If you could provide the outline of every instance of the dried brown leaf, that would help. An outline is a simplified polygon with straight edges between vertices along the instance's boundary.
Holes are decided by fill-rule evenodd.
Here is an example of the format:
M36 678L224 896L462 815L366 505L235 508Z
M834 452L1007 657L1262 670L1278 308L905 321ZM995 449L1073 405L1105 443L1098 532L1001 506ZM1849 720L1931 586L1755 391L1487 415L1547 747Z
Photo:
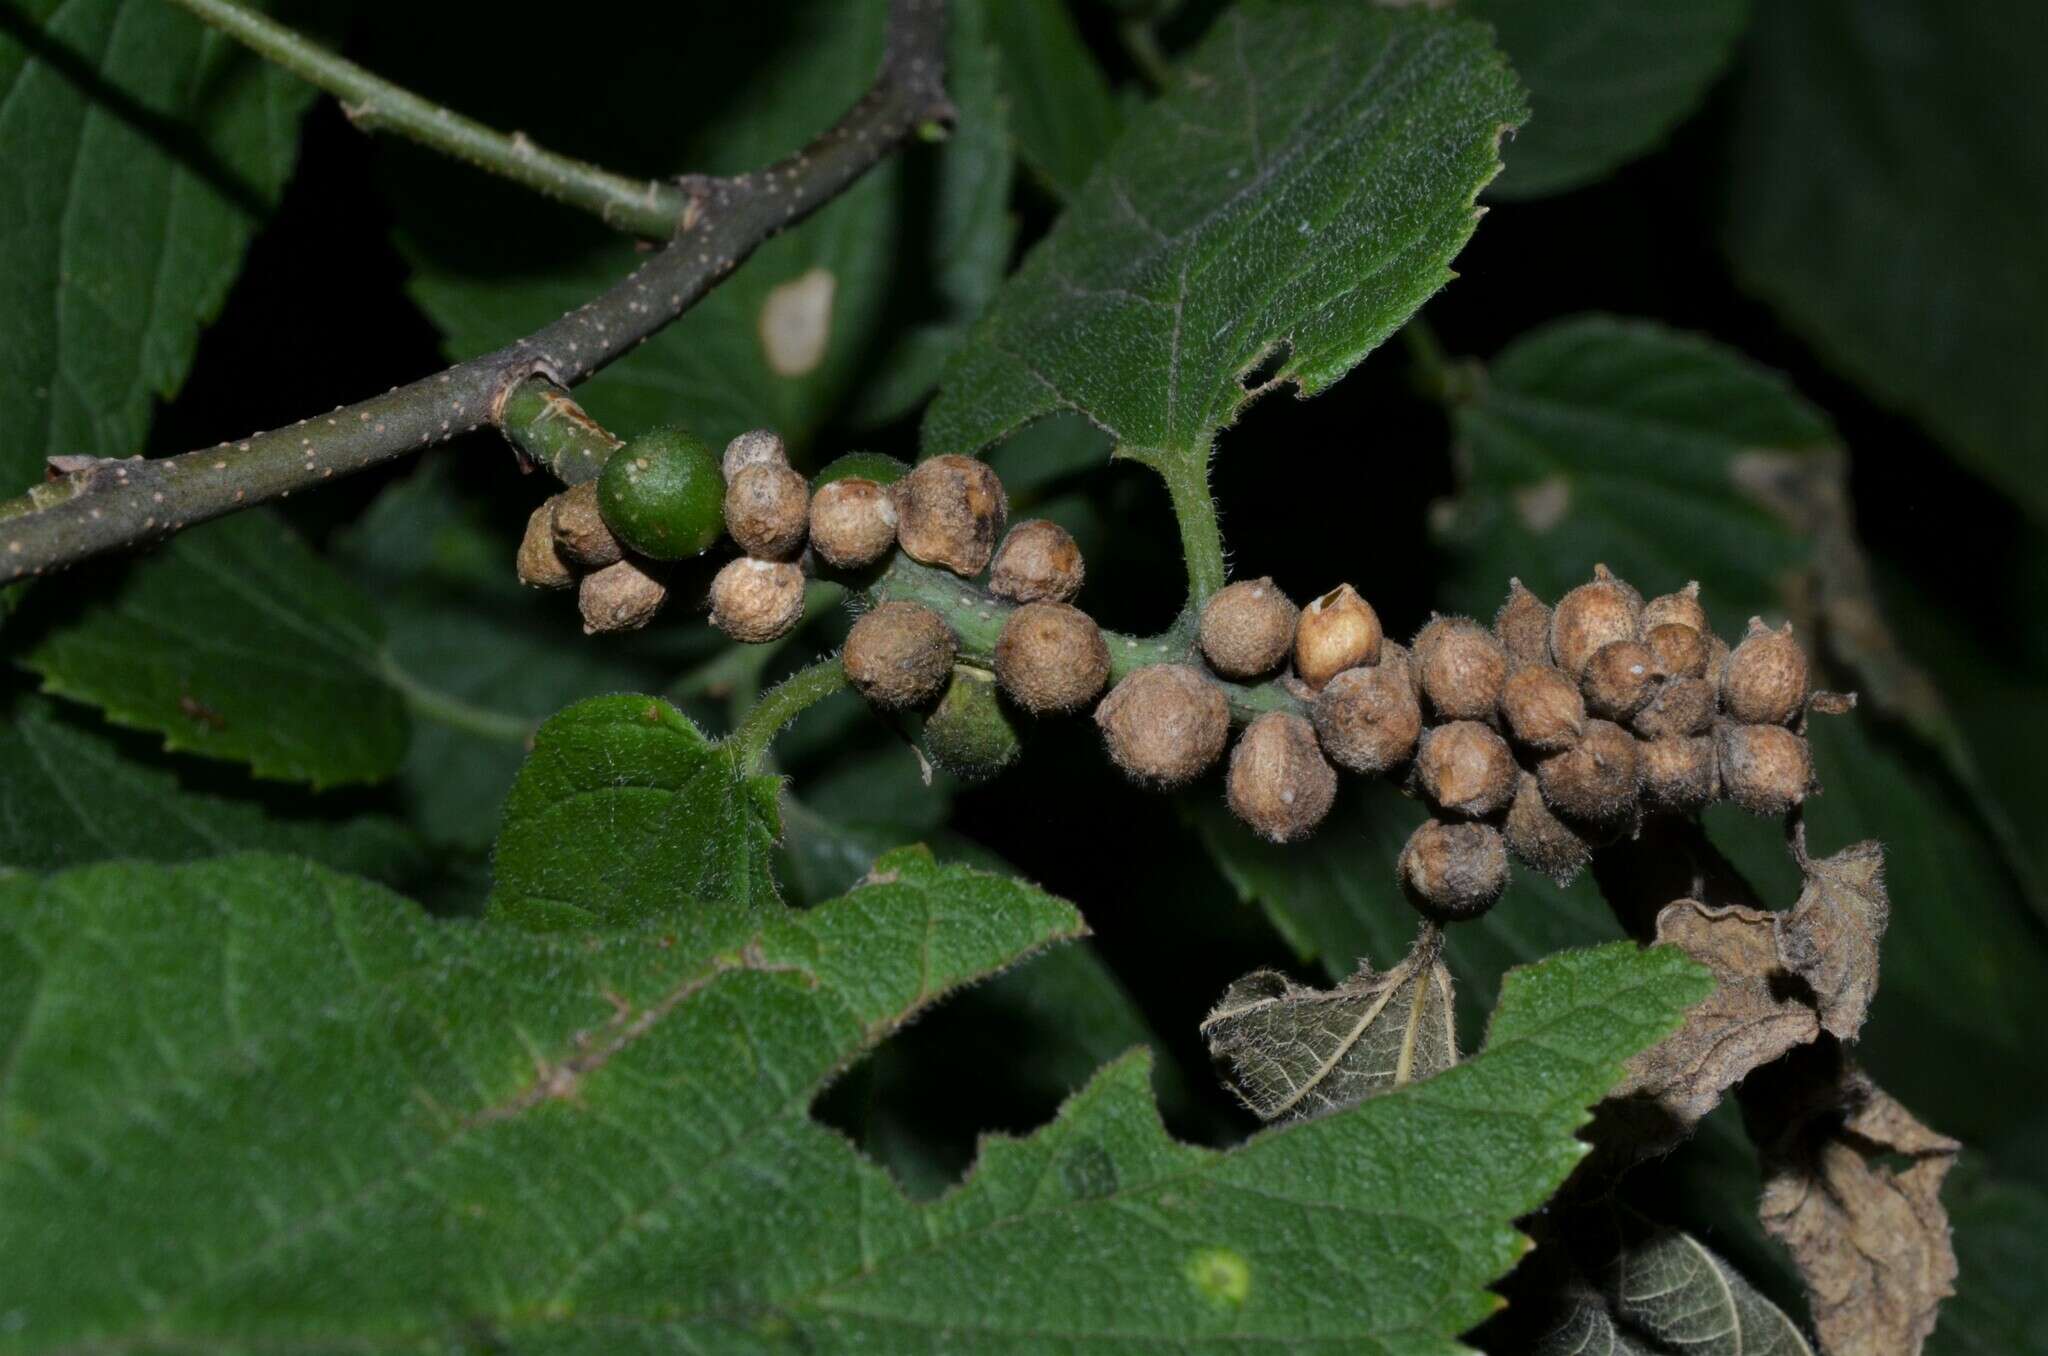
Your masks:
M1367 1097L1427 1077L1458 1062L1451 978L1439 959L1442 932L1426 925L1405 960L1381 975L1362 962L1358 972L1330 991L1301 986L1274 971L1260 970L1235 981L1200 1027L1213 1057L1228 1066L1232 1090L1256 1114L1266 1120L1302 1119L1347 1107Z
M1817 1038L1821 1025L1807 993L1781 969L1775 913L1742 906L1713 907L1685 898L1667 905L1656 918L1656 941L1675 944L1714 973L1717 990L1689 1012L1681 1029L1631 1060L1606 1112L1628 1124L1639 1150L1649 1152L1687 1134L1729 1088L1757 1067Z
M1883 854L1881 844L1868 840L1816 861L1805 856L1802 841L1795 842L1806 880L1797 904L1789 914L1777 915L1776 943L1782 965L1810 985L1822 1028L1842 1040L1854 1040L1879 982L1879 945L1888 920L1889 905L1882 878Z
M1831 1040L1774 1071L1743 1098L1752 1136L1761 1147L1766 1180L1759 1212L1765 1230L1788 1248L1807 1285L1815 1327L1827 1356L1908 1356L1919 1351L1935 1324L1941 1301L1954 1293L1957 1264L1939 1192L1960 1145L1923 1125L1844 1057Z

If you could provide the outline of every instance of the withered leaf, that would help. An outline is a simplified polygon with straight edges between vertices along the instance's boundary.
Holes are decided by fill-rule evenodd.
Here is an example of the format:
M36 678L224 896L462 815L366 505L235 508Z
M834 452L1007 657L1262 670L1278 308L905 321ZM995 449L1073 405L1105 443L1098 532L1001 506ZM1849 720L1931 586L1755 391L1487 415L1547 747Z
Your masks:
M1813 1356L1813 1350L1792 1320L1760 1293L1739 1272L1689 1234L1662 1229L1618 1256L1612 1269L1611 1296L1615 1315L1626 1325L1661 1344L1655 1349L1687 1352L1694 1356Z
M1822 1028L1842 1040L1855 1039L1878 985L1880 942L1888 920L1889 905L1882 878L1883 849L1876 840L1859 843L1818 861L1805 856L1802 839L1794 844L1806 879L1799 900L1790 914L1775 915L1777 948L1783 968L1804 979L1811 988Z
M1761 1145L1766 1180L1759 1212L1765 1230L1787 1247L1806 1282L1817 1333L1828 1356L1896 1356L1918 1352L1934 1326L1941 1301L1954 1293L1957 1264L1939 1191L1961 1146L1918 1122L1829 1043L1775 1073L1769 1084L1744 1098L1753 1138Z
M1684 1136L1719 1100L1724 1091L1757 1067L1817 1038L1821 1025L1807 994L1781 970L1775 913L1743 906L1713 907L1685 898L1669 904L1657 915L1656 941L1675 944L1712 972L1718 984L1713 994L1690 1010L1680 1030L1632 1059L1605 1112L1626 1118L1645 1153Z
M1458 1062L1451 978L1439 959L1441 932L1426 925L1405 960L1381 975L1362 962L1357 973L1329 991L1302 986L1273 971L1257 971L1234 982L1200 1027L1214 1059L1228 1066L1232 1090L1256 1114L1266 1120L1302 1119L1350 1106L1367 1097L1431 1075Z

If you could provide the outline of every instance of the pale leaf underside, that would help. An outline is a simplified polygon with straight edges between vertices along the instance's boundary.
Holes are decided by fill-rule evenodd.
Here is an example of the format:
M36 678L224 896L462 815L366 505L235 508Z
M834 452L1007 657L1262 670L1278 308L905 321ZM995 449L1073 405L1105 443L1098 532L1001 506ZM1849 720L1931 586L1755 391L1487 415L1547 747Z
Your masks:
M1458 1062L1452 982L1439 957L1441 934L1427 928L1406 959L1382 975L1366 965L1337 988L1325 991L1299 986L1273 971L1258 971L1235 982L1200 1027L1214 1057L1230 1066L1232 1090L1263 1120L1297 1119L1323 1114L1432 1075Z
M1761 1294L1739 1272L1689 1234L1660 1229L1627 1244L1602 1271L1599 1286L1577 1281L1562 1299L1563 1316L1537 1346L1538 1356L1813 1356L1813 1349L1790 1318Z
M1688 1234L1669 1230L1625 1251L1615 1267L1612 1298L1618 1316L1665 1347L1692 1356L1812 1356L1812 1349L1789 1318L1748 1283L1735 1269Z

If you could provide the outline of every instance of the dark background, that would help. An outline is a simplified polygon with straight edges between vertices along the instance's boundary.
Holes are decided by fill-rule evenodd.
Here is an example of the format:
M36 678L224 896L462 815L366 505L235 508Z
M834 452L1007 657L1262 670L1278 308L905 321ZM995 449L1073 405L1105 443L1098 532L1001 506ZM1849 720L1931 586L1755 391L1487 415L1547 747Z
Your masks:
M1999 660L2021 666L2041 656L2024 521L2016 509L1949 459L1914 423L1876 407L1736 288L1714 239L1718 98L1667 146L1598 186L1542 201L1497 203L1456 265L1460 276L1426 311L1449 353L1484 357L1543 320L1588 309L1649 316L1709 335L1781 370L1833 419L1850 448L1855 512L1864 539L1879 546L1890 586L1937 598ZM158 419L151 448L167 453L272 426L404 382L444 364L437 334L408 298L370 143L326 100L307 118L301 163L279 211L259 237L221 318L207 332L184 392ZM1368 577L1390 634L1407 635L1429 617L1436 568L1426 522L1430 504L1455 488L1448 430L1439 405L1415 395L1398 345L1391 345L1313 403L1276 395L1257 403L1221 441L1214 482L1237 575L1271 574L1294 597L1312 596L1340 577ZM1084 909L1108 958L1195 1069L1194 1020L1229 980L1256 962L1288 967L1287 949L1205 869L1201 847L1170 803L1130 790L1105 773L1089 730L1034 730L1031 756L1003 779L959 795L954 826ZM1166 502L1147 472L1124 466L1090 478L1121 526L1091 563L1090 603L1108 625L1137 630L1165 624L1179 603L1179 567ZM458 465L462 484L514 527L541 493L495 436L479 435L434 454ZM963 1163L978 1128L1037 1124L1052 1107L1003 1104L1001 1080L989 1078L976 1099L948 1098L943 1120ZM388 483L415 470L406 462L286 506L301 527L317 537L350 520ZM1168 964L1157 964L1156 915L1117 906L1119 901L1176 889L1206 918L1177 937ZM1050 204L1025 185L1017 203L1027 242L1050 218ZM913 423L859 440L906 457L916 448ZM1209 1109L1240 1128L1249 1123L1217 1092ZM1286 457L1233 455L1235 448L1284 446ZM565 624L563 645L584 642Z
M1666 145L1594 187L1534 202L1496 202L1456 265L1460 276L1425 312L1448 353L1484 359L1546 320L1593 310L1648 317L1709 336L1778 371L1831 418L1847 448L1857 525L1889 597L1933 604L1970 643L1974 663L2035 677L2048 667L2048 631L2037 618L2048 574L2037 533L2014 507L1951 459L1918 425L1877 405L1739 288L1719 245L1729 93L1724 86ZM1210 1074L1195 1026L1229 981L1262 964L1324 983L1222 879L1180 801L1134 791L1109 771L1087 721L1033 725L1022 763L992 784L954 792L948 827L1081 908L1097 934L1094 945L1158 1031L1188 1093L1167 1105L1170 1128L1188 1139L1225 1143L1254 1125ZM281 207L257 239L224 311L206 333L185 388L157 419L150 450L171 453L279 425L415 378L445 364L438 334L406 295L407 267L393 242L390 158L419 154L365 138L324 98L306 119L302 158ZM1429 534L1430 507L1457 488L1451 435L1441 404L1415 393L1411 364L1396 341L1312 403L1276 394L1256 403L1221 440L1213 479L1236 576L1272 575L1289 596L1305 600L1345 578L1366 584L1391 636L1408 636L1428 618L1448 566ZM1055 1080L1016 1077L1014 1054L1031 1033L1011 1025L999 1005L969 1000L944 1005L825 1096L820 1113L858 1135L884 1114L903 1126L940 1174L964 1170L986 1130L1029 1131L1052 1116L1064 1088ZM1103 530L1089 541L1088 608L1107 626L1140 632L1165 626L1180 606L1183 584L1174 526L1157 480L1137 466L1106 465L1067 487L1095 504ZM432 454L502 532L508 567L517 531L549 486L522 474L496 435L479 435ZM407 461L282 506L311 539L327 540L418 465ZM787 765L799 789L852 757L907 758L887 729L871 722L792 742ZM885 430L830 430L817 441L819 460L854 446L914 456L915 418ZM1022 250L1051 223L1055 206L1022 175L1014 200ZM1644 1175L1638 1197L1689 1223L1682 1176ZM1104 18L1082 5L1093 47L1118 79L1133 75ZM328 797L329 809L378 807L385 792ZM2007 807L2024 832L2039 832L2040 804ZM1784 1276L1755 1275L1778 1299L1796 1302ZM563 647L590 644L557 607ZM1909 756L1941 784L1953 786L1924 748ZM189 783L217 775L180 759ZM279 792L276 800L302 810L312 796ZM474 863L451 892L479 886ZM1221 796L1214 778L1187 797ZM2038 705L2011 718L2040 720Z

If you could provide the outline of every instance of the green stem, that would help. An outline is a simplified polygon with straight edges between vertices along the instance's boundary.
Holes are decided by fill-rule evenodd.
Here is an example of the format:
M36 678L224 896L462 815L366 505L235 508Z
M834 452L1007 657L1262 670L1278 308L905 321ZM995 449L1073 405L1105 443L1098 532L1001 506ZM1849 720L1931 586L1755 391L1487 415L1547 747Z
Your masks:
M738 725L758 698L763 675L776 657L810 624L845 601L846 588L834 582L814 581L806 589L802 618L786 637L766 644L729 646L709 661L684 674L670 684L664 695L674 703L709 698L726 702L731 724Z
M917 564L900 554L865 594L870 604L899 599L920 603L940 615L959 637L959 661L993 669L995 649L1004 625L1016 607L945 571ZM1194 658L1194 612L1189 612L1165 632L1147 638L1106 630L1102 633L1110 655L1110 682L1114 684L1135 670L1154 664L1200 662ZM1266 712L1278 710L1304 713L1304 703L1277 679L1255 684L1238 684L1217 679L1217 684L1225 693L1234 721L1243 724Z
M280 66L341 100L345 114L358 126L369 131L389 131L598 216L609 225L650 239L667 240L677 233L691 199L675 184L630 178L538 147L520 133L507 135L426 100L383 79L236 0L174 0L178 4Z
M409 710L415 714L463 732L499 742L523 744L531 737L538 721L470 704L426 684L407 671L387 652L380 658L379 675L399 692Z
M942 569L924 566L900 554L862 593L866 607L893 600L917 602L938 614L957 635L959 662L993 670L996 647L1005 623L1017 607ZM774 736L804 710L847 685L841 661L837 654L797 672L762 697L726 738L748 772L759 772ZM1189 612L1165 632L1147 638L1106 630L1102 632L1110 657L1109 681L1112 685L1138 669L1154 664L1195 662L1195 613ZM1277 678L1253 685L1213 679L1226 696L1233 722L1242 725L1271 710L1306 714L1303 700ZM741 650L742 662L752 657L752 650Z
M840 658L835 655L800 670L766 693L724 742L739 756L741 767L750 774L757 772L775 735L811 706L846 687L847 681Z
M1155 470L1165 482L1178 525L1189 584L1188 610L1197 614L1210 598L1224 587L1227 577L1224 550L1216 509L1208 481L1208 454L1147 449L1120 448L1116 454L1139 462Z

